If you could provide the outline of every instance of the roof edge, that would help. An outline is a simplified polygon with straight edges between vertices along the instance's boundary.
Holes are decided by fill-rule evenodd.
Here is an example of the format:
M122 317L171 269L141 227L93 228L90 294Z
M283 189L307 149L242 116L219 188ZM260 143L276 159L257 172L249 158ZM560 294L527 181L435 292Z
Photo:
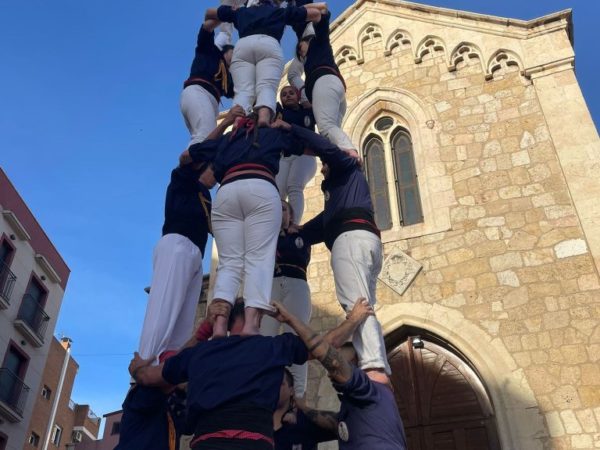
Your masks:
M485 22L499 25L514 26L529 30L546 24L564 19L567 21L567 33L572 44L574 45L572 13L572 9L567 9L548 14L535 19L527 20L509 18L479 13L427 5L403 0L358 0L343 11L335 20L331 25L332 32L365 3L379 3L404 7L404 8L415 11L420 12L432 13L449 17L469 19L480 22Z

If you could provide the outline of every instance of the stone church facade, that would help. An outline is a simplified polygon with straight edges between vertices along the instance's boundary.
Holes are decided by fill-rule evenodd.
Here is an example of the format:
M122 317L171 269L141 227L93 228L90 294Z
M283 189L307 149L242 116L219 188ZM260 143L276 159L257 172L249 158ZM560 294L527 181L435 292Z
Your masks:
M399 405L412 449L600 449L600 175L600 140L575 77L571 11L564 11L527 22L390 0L358 0L332 24L332 45L347 86L347 112L342 126L362 152L384 244L384 266L378 282L377 316L384 327ZM318 330L327 330L342 320L326 247L315 246L308 276L314 302L312 324ZM326 376L311 362L308 401L312 406L335 409L337 400ZM319 172L306 188L305 222L323 209Z

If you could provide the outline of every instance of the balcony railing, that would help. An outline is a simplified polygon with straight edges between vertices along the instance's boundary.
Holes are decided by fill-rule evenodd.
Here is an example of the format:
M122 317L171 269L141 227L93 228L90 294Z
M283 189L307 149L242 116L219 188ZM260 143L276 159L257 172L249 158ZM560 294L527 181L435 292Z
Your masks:
M33 334L29 337L40 342L35 342L36 346L41 346L43 343L45 334L48 324L50 318L46 313L43 308L35 298L29 294L25 294L22 301L15 323L16 326L22 328L24 324L26 328L22 330L27 334Z
M10 298L12 293L13 287L17 278L10 269L4 262L0 262L0 299L5 301L7 306L10 304Z
M0 412L4 413L12 423L20 420L23 416L23 412L29 391L29 387L15 374L9 368L0 368L0 400L3 404L0 408ZM6 406L8 406L12 411L7 411ZM15 412L18 416L11 413Z

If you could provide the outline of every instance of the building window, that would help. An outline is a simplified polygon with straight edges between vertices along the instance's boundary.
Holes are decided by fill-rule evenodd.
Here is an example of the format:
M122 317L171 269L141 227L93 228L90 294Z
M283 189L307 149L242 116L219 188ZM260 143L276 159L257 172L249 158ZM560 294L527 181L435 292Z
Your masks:
M24 382L29 360L26 354L11 341L8 347L3 363L2 368L0 368L0 400L7 404L15 411L22 415L29 388Z
M15 249L6 235L4 234L0 236L0 297L8 303L12 294L12 290L16 280L16 276L11 272L10 267L15 253ZM8 307L8 304L3 307Z
M398 205L401 215L401 223L403 226L416 224L422 222L423 218L414 159L413 148L411 138L407 131L403 129L398 129L393 135L391 140L396 186Z
M389 204L389 199L386 170L384 149L382 141L378 136L370 136L367 140L364 149L366 164L366 170L370 193L374 208L376 224L380 230L386 230L392 228L392 222Z
M51 396L51 390L48 386L44 385L41 392L41 395L44 399L49 400Z
M407 226L423 222L423 216L420 197L411 136L407 130L398 126L396 120L389 116L383 116L374 121L371 125L370 132L363 144L363 154L365 162L365 170L370 189L375 215L375 221L380 230L390 230L394 225ZM393 177L393 183L387 181Z
M111 435L115 435L120 434L120 426L121 422L114 422L112 425L111 431Z
M16 319L23 321L35 334L43 343L43 341L46 329L49 321L49 317L44 309L48 292L42 282L33 273L23 296L21 305Z
M28 442L31 446L37 447L39 444L40 440L40 436L38 435L34 432L33 431L29 437Z
M62 428L59 426L55 424L53 430L51 437L51 440L54 445L58 447L60 444L61 439L62 435Z

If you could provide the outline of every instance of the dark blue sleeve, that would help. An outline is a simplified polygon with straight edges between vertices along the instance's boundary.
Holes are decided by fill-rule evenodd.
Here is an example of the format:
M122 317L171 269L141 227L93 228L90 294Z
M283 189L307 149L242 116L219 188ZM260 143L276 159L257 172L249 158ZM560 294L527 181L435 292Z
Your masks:
M304 154L305 147L303 141L291 133L283 130L279 130L280 132L279 134L282 140L280 146L283 150L284 156L296 155L300 155Z
M213 139L211 140L206 140L202 142L191 145L188 150L192 159L194 163L203 162L211 162L214 158L216 154L217 149L221 139Z
M354 366L351 378L344 384L333 383L334 388L339 392L344 394L345 397L349 398L352 402L364 405L377 402L379 399L379 394L372 381L368 377L365 372Z
M171 179L170 184L172 189L179 191L196 191L198 184L198 173L191 168L189 164L184 166L180 166L174 169L171 174Z
M292 134L299 139L320 158L322 162L328 164L331 170L337 172L343 172L355 169L358 165L358 161L341 150L336 145L332 144L329 140L314 132L305 128L292 124Z
M162 372L162 376L164 380L173 385L176 385L188 381L188 370L195 346L183 350L165 361Z
M212 52L214 45L214 31L208 31L202 26L198 34L196 50L196 54L204 54Z
M309 221L305 223L299 233L302 237L306 245L312 245L320 243L324 241L324 226L323 221L324 213L322 212Z
M234 9L230 6L223 5L218 7L217 11L217 15L218 19L222 22L228 22L233 23L237 26L237 10L232 10Z
M322 15L321 19L318 23L314 24L315 36L313 42L310 44L312 45L316 43L323 43L329 45L329 25L331 14L328 10L326 14Z
M285 10L285 24L292 25L298 23L302 23L306 22L307 16L307 12L306 8L300 7L288 6Z
M273 338L274 346L274 355L278 356L283 361L285 365L298 364L304 364L308 359L308 351L303 341L297 336L291 333L284 333Z

